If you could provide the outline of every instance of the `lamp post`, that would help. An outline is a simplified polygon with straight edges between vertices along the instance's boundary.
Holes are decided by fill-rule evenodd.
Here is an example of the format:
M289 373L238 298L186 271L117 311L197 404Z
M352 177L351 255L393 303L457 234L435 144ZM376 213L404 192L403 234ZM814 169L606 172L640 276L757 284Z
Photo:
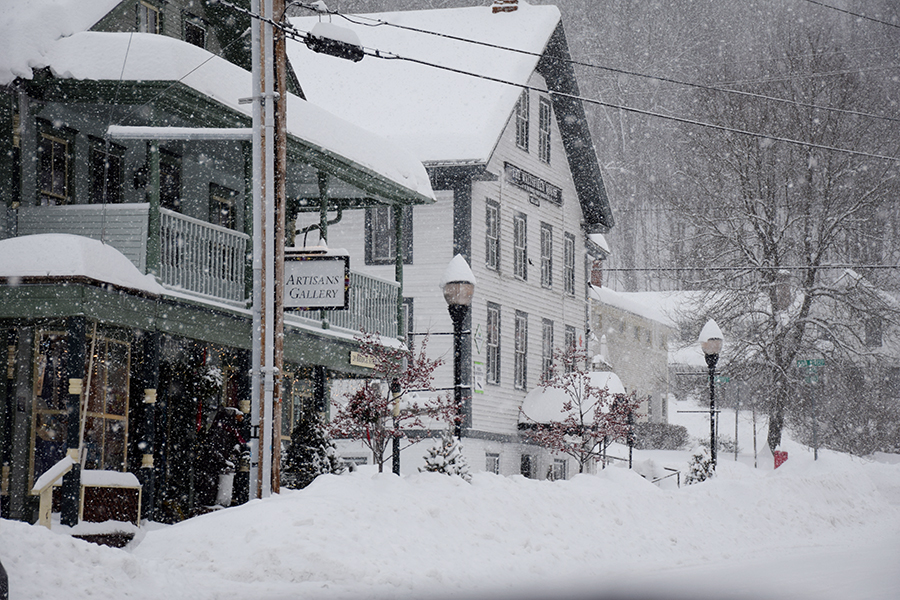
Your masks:
M710 401L710 455L713 468L715 470L717 456L715 393L715 370L723 344L722 332L714 320L709 320L702 329L699 338L699 342L705 356L709 377Z
M464 322L469 313L471 301L474 293L475 277L463 255L457 254L450 262L442 277L440 286L444 296L453 325L454 349L454 401L457 412L454 434L457 438L461 437L462 431L462 423L464 403L468 395L464 396L463 388L470 392L469 386L462 383L462 339Z
M400 438L396 435L397 425L397 421L400 415L401 384L397 378L393 378L390 385L389 389L393 403L392 410L393 423L395 432L392 439L392 472L397 475L400 475Z

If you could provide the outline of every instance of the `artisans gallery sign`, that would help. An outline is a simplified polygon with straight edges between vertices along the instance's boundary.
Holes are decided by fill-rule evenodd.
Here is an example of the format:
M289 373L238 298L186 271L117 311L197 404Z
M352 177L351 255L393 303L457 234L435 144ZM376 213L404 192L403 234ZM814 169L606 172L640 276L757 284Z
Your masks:
M287 309L302 310L347 309L349 302L349 255L285 254L284 269L283 307Z

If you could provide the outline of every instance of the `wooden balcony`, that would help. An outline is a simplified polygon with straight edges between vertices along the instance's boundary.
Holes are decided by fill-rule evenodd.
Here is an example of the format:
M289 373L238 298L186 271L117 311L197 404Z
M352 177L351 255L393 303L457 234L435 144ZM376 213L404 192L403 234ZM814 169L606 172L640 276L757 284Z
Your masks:
M40 206L19 207L15 212L16 233L20 236L47 233L63 233L83 236L103 241L120 251L143 273L153 273L161 285L168 289L246 307L249 296L249 257L250 237L246 234L212 224L160 207L158 231L151 231L150 204L140 204ZM349 310L315 311L296 314L300 319L354 331L378 332L393 337L397 331L397 299L400 286L395 282L351 272ZM7 237L14 231L0 230L0 238Z

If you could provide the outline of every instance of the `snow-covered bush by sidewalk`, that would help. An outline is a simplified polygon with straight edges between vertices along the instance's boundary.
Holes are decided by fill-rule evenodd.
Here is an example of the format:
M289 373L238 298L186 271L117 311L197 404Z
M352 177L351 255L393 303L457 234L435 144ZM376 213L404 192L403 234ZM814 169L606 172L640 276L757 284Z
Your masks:
M450 475L456 475L470 483L471 477L467 462L462 453L462 446L458 438L449 431L445 431L442 435L441 443L431 448L425 456L425 466L419 471L444 473Z
M691 459L689 463L689 471L685 480L688 485L692 484L702 482L710 478L714 475L714 467L708 449L704 446L700 446L693 451Z

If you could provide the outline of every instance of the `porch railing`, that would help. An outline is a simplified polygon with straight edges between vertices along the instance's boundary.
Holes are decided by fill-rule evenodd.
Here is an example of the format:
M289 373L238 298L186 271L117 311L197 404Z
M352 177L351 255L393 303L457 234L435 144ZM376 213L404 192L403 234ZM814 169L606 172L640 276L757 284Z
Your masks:
M351 271L350 286L349 310L331 311L330 322L335 325L347 329L377 332L392 337L397 335L397 299L399 291L399 283L381 279Z
M235 301L245 300L244 280L245 258L249 236L165 209L160 209L160 280L163 285L182 289L203 295Z
M245 286L246 258L250 236L160 208L158 278L164 286L210 297L242 303L246 300ZM143 273L153 270L153 265L148 263L149 203L110 205L78 205L43 207L20 207L12 214L17 227L0 233L24 235L43 233L67 233L104 241L124 254ZM397 299L400 286L395 282L351 271L349 310L298 312L300 317L318 322L327 321L330 326L355 331L377 332L392 337L397 334Z
M393 337L397 335L397 302L399 291L399 283L351 271L350 276L349 310L311 311L297 314L304 317L328 322L330 326L339 327L350 330L371 332Z

